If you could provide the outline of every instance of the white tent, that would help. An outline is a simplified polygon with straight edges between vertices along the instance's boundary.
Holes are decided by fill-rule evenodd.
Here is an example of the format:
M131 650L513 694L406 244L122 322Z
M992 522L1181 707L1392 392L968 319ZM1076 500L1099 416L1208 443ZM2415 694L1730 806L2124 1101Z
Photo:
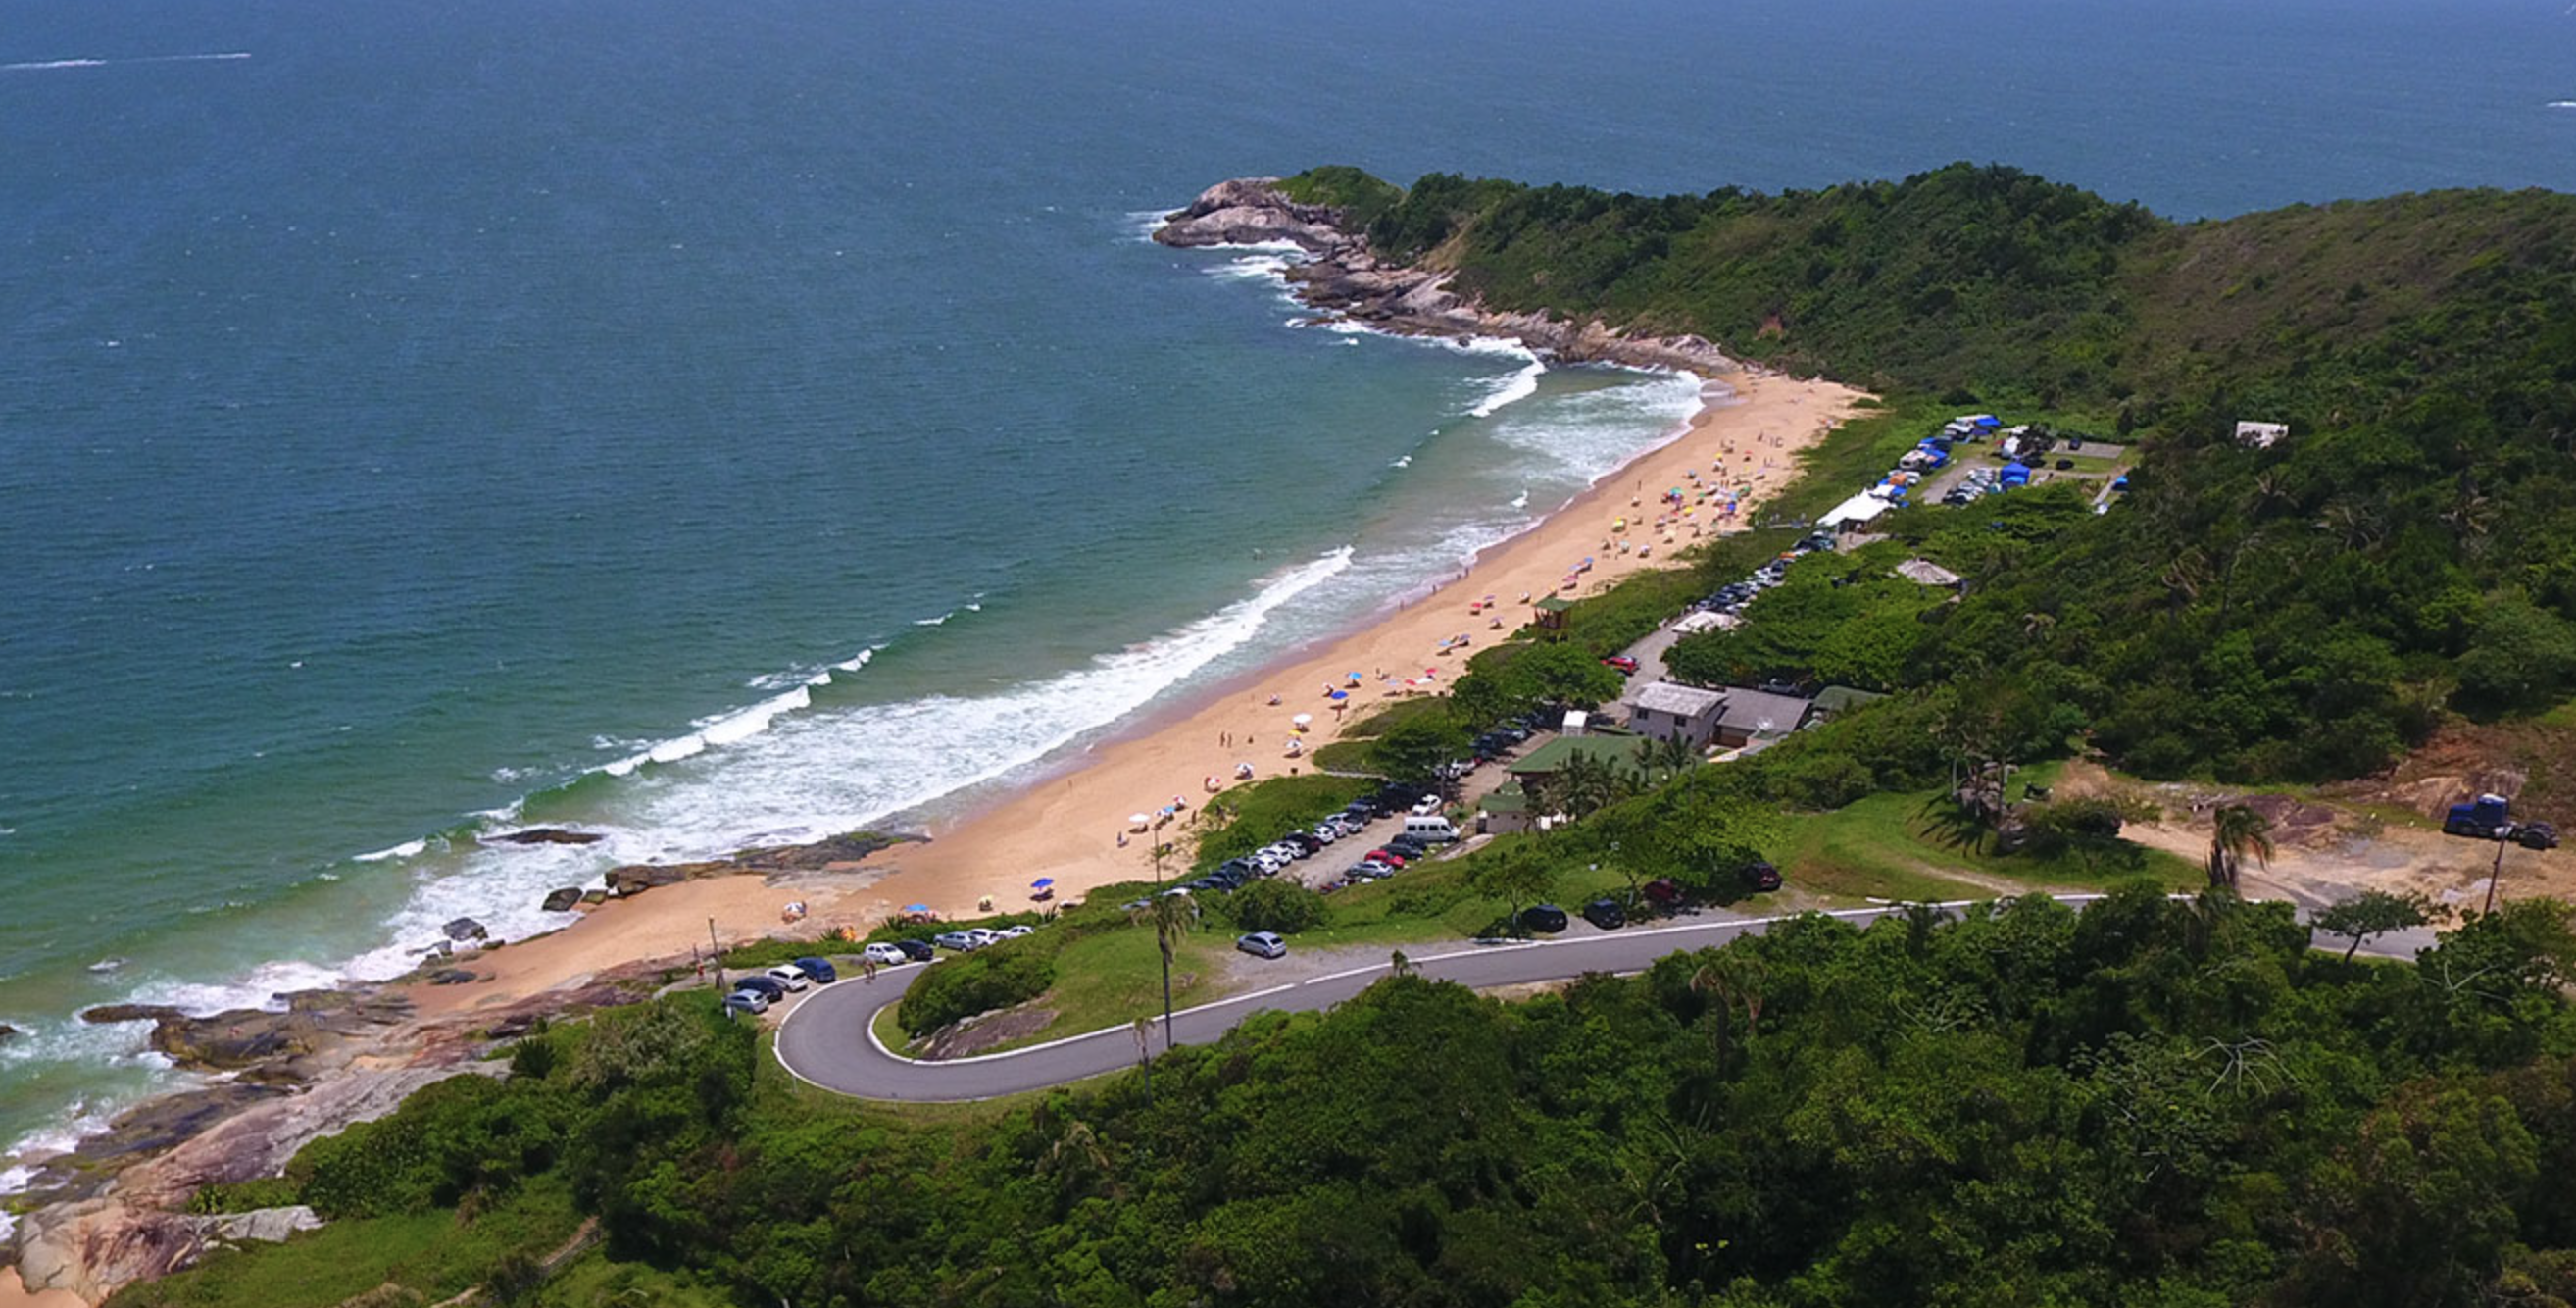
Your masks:
M1891 508L1890 502L1864 492L1851 497L1819 519L1818 526L1835 527L1852 522L1868 522Z

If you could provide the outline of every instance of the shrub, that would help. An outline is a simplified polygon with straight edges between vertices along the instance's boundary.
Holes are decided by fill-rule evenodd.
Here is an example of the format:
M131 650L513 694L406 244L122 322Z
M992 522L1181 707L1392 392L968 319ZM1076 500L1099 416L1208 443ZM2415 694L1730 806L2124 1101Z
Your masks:
M906 993L897 1010L897 1021L907 1035L918 1038L967 1017L1025 1002L1047 991L1054 984L1057 941L1033 935L948 959L926 970Z
M1264 880L1244 886L1223 900L1225 912L1241 930L1292 934L1321 924L1329 911L1324 897L1290 881Z

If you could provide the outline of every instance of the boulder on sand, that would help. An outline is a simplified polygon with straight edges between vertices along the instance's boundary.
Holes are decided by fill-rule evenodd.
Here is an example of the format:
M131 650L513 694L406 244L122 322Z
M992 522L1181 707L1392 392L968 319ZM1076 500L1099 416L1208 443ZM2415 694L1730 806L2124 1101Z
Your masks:
M583 902L584 892L580 887L569 887L555 890L547 895L540 906L542 910L548 912L562 912L569 911Z
M447 939L460 943L469 940L482 940L487 938L488 932L484 926L470 917L459 917L444 924L442 930Z

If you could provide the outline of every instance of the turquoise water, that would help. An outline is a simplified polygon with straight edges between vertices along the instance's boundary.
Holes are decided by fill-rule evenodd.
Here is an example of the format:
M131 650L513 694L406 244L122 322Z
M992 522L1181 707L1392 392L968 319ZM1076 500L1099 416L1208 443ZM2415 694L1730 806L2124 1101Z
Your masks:
M1961 157L2005 160L2183 216L2452 184L2576 186L2576 22L2555 3L1916 6L1872 0L1726 11L1660 1L1582 12L1509 0L1463 24L1450 7L1386 3L1320 37L1294 19L1167 3L840 6L151 4L11 4L0 42L0 588L0 1018L29 1033L0 1047L0 1141L58 1138L163 1079L131 1028L81 1029L75 1008L134 995L206 1006L399 965L442 919L469 911L509 935L545 925L536 896L620 862L937 815L1297 641L1350 624L1668 431L1695 394L1685 379L1529 367L1526 358L1293 327L1267 255L1155 248L1143 220L1220 177L1339 159L1403 179L1436 168L1656 191L1891 176ZM593 849L486 850L476 830L542 820L608 833Z

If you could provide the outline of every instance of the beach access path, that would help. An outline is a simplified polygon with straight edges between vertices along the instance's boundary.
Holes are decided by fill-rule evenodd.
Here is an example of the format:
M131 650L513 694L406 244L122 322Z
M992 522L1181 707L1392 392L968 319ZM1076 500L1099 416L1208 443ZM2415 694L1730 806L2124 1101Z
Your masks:
M912 1059L888 1049L875 1033L875 1019L935 963L881 971L873 982L847 980L803 994L778 1024L774 1048L782 1067L804 1082L855 1098L892 1102L962 1102L997 1098L1076 1082L1136 1067L1141 1053L1133 1027L1119 1026L1011 1051L935 1062ZM1416 975L1482 989L1572 980L1589 973L1634 974L1669 954L1715 947L1795 916L1741 917L1709 909L1682 923L1520 942L1429 945L1406 965ZM1391 973L1392 959L1282 983L1175 1013L1170 1044L1211 1043L1258 1012L1317 1012L1346 1001ZM2411 938L2374 940L2362 952L2409 960L2431 941ZM1858 925L1910 910L1908 905L1886 905L1825 914ZM2078 909L2105 897L2097 893L2052 896ZM1167 1049L1162 1021L1154 1019L1148 1043L1154 1053ZM1947 913L1964 909L1970 900L1936 905Z

